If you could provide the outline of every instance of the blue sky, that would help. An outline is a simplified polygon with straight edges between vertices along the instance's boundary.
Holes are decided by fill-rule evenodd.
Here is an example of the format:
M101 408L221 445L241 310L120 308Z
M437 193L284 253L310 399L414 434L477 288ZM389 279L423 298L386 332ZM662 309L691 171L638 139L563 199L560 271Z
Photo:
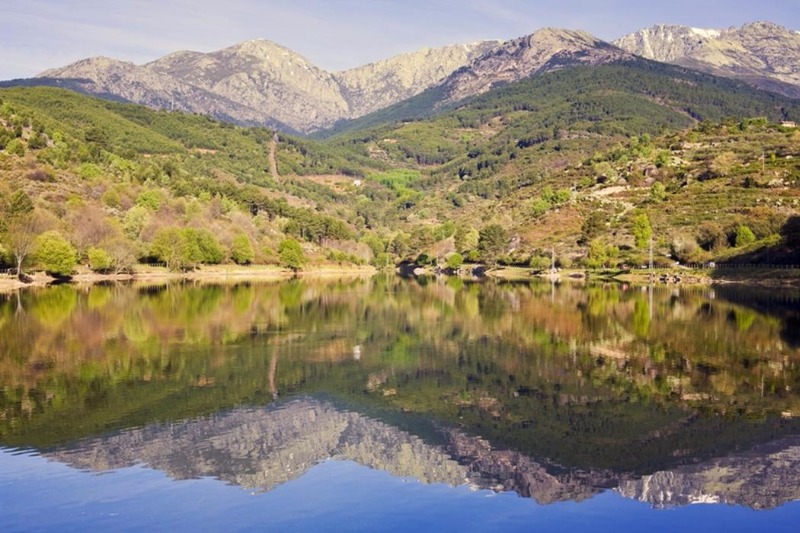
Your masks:
M800 31L800 0L673 0L666 2L627 0L242 0L3 0L0 21L0 80L32 76L48 68L62 66L86 57L102 55L141 64L178 50L213 51L248 39L265 38L292 49L323 69L341 70L421 48L486 39L508 39L524 35L543 27L582 29L608 41L638 29L660 23L722 28L758 20L768 20Z

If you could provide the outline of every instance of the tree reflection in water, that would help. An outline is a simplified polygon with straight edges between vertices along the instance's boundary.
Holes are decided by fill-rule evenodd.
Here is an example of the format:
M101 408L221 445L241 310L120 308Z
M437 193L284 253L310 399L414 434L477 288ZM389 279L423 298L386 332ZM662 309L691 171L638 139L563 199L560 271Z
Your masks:
M80 463L87 450L110 465L143 460L176 476L211 475L234 482L254 469L264 472L272 459L307 442L328 443L305 451L309 464L337 455L404 475L402 452L379 458L375 450L410 449L449 469L447 483L467 482L500 490L513 490L543 502L585 498L608 486L656 505L680 504L706 497L753 507L769 507L794 498L799 481L776 465L796 465L800 378L796 294L722 289L634 288L616 285L498 284L432 279L423 282L380 276L370 280L323 283L299 281L278 284L57 287L5 297L0 303L0 445L34 447L67 462ZM258 449L234 437L267 420L273 434ZM280 433L276 418L292 409L312 415L313 421ZM770 500L732 489L736 476L750 478L749 486L780 492ZM196 451L197 466L188 454L179 474L169 453L152 450L182 449L177 441ZM666 501L651 498L657 486L674 494L681 483L690 495ZM188 432L175 442L168 441L178 425ZM267 490L281 481L272 481L255 485ZM724 468L729 477L708 474ZM211 449L217 463L209 467Z

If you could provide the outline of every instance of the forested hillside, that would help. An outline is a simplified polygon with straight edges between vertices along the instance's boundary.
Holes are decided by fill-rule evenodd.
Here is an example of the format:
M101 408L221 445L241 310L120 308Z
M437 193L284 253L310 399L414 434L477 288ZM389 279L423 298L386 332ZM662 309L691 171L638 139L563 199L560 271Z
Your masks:
M800 197L800 132L788 121L800 119L799 103L733 82L645 61L641 63L570 68L502 87L431 118L384 124L319 141L281 135L265 129L237 127L199 116L104 101L53 88L15 88L0 90L0 195L2 258L5 268L40 269L67 275L78 261L98 271L122 271L139 262L158 262L178 271L209 263L280 264L296 269L327 263L391 265L402 261L457 266L463 261L544 266L555 252L559 264L589 267L642 264L652 234L657 263L727 261L741 255L761 262L790 261L793 223ZM775 251L762 259L758 249Z

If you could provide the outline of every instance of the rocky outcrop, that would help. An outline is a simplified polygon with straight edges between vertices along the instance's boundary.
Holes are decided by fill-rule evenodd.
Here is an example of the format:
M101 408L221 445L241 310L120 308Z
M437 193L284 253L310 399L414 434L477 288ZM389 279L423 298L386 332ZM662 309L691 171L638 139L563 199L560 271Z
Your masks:
M671 25L659 25L644 29L616 40L614 44L632 53L651 59L687 67L717 75L743 80L760 88L784 94L791 97L800 97L800 33L769 22L755 22L738 28L718 29L702 29Z
M534 499L538 504L549 504L561 501L582 501L602 492L603 487L616 486L618 476L602 471L591 471L569 470L546 465L516 451L493 449L490 443L483 438L467 435L454 429L442 429L448 441L447 447L453 458L468 468L471 481L474 485L496 491L513 491L521 496Z

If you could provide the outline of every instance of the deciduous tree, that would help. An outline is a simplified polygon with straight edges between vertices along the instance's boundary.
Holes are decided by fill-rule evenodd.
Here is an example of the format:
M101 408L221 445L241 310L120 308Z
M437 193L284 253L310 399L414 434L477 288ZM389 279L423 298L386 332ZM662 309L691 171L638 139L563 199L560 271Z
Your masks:
M37 237L35 242L36 250L35 254L37 259L42 265L47 273L54 276L61 277L70 276L77 262L77 257L75 249L58 231L47 231Z

